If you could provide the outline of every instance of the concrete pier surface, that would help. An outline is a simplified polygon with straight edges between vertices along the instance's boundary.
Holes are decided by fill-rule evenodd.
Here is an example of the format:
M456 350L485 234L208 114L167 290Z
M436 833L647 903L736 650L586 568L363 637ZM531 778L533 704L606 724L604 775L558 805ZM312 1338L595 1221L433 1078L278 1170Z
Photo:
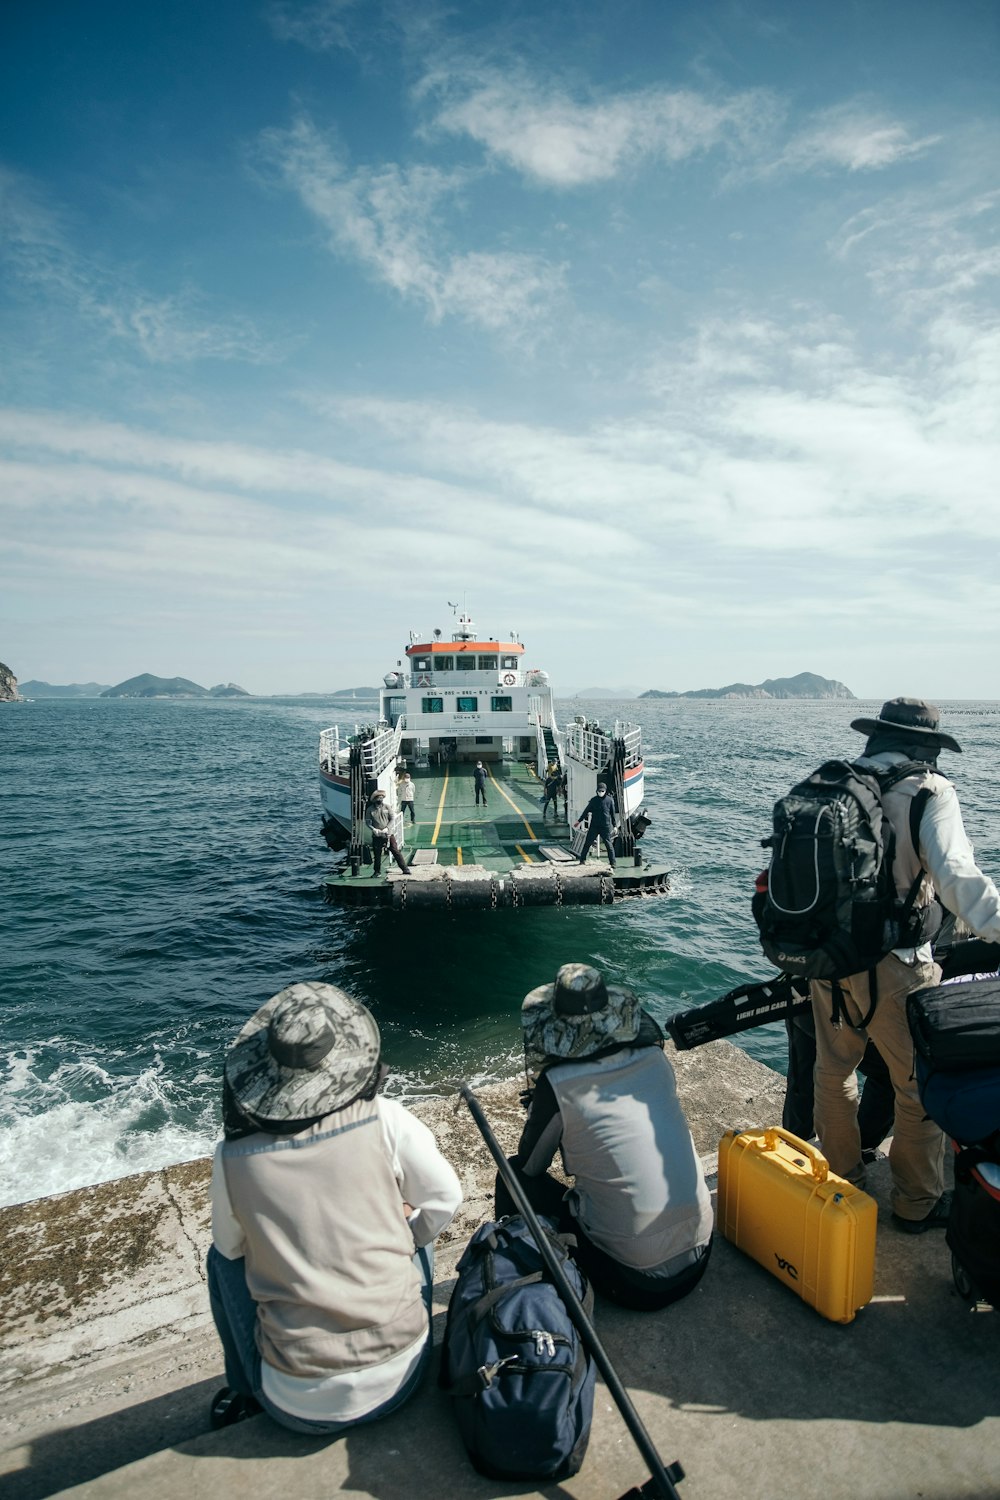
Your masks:
M321 1500L340 1493L397 1500L423 1496L615 1500L649 1474L605 1387L599 1381L589 1453L578 1477L546 1488L492 1482L477 1475L465 1456L445 1397L431 1376L411 1403L386 1420L334 1441L295 1436L261 1415L216 1434L208 1429L208 1402L223 1382L221 1356L208 1311L203 1258L209 1242L207 1161L198 1161L0 1211L0 1497L25 1500L57 1494L99 1500L138 1496L175 1500L206 1493L218 1500ZM663 1460L683 1464L682 1500L1000 1500L1000 1314L971 1310L954 1292L943 1233L904 1236L889 1224L887 1163L872 1167L868 1187L880 1205L874 1301L848 1326L829 1324L717 1234L709 1269L693 1295L658 1313L627 1312L598 1299L595 1320L603 1342ZM682 1099L713 1186L717 1143L724 1130L778 1123L784 1080L725 1041L673 1057ZM436 1248L435 1333L439 1341L458 1256L473 1229L492 1214L493 1165L465 1106L437 1099L418 1107L462 1178L467 1201ZM513 1150L523 1119L516 1082L484 1088L479 1096L504 1148Z

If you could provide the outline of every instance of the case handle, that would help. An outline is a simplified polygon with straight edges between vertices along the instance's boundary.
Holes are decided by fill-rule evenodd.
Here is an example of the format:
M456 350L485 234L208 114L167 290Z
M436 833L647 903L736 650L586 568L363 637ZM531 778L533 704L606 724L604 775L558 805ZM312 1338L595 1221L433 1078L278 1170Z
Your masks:
M788 1131L780 1127L770 1127L765 1129L763 1150L773 1151L780 1139L807 1158L811 1164L812 1176L817 1183L824 1183L829 1177L829 1163L820 1150Z

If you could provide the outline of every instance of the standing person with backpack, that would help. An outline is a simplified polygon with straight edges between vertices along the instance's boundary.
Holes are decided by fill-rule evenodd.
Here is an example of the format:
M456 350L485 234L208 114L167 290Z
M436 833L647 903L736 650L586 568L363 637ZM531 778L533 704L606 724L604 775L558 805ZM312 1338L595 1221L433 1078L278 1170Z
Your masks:
M913 1073L913 1045L906 1017L906 997L915 990L937 984L942 974L930 950L944 907L988 942L1000 941L1000 891L976 864L953 785L936 769L939 750L962 751L955 738L941 730L939 709L921 699L898 698L884 702L878 717L852 720L851 728L868 736L864 754L855 764L829 762L775 806L772 864L754 902L764 950L784 970L808 975L816 1031L815 1120L820 1142L834 1172L863 1188L865 1181L857 1113L857 1070L870 1034L888 1067L895 1094L894 1136L890 1150L892 1222L901 1231L912 1234L946 1226L951 1196L944 1192L944 1135L924 1114Z
M597 1290L626 1308L659 1309L691 1292L705 1271L711 1247L713 1222L710 1196L684 1113L677 1097L674 1073L663 1049L663 1033L630 989L606 984L599 971L578 962L562 965L553 982L533 989L522 1003L522 1022L526 1067L538 1075L518 1151L510 1161L531 1205L577 1237L574 1256ZM512 1197L499 1176L496 1185L497 1217L516 1211ZM558 1149L574 1185L569 1188L546 1171Z

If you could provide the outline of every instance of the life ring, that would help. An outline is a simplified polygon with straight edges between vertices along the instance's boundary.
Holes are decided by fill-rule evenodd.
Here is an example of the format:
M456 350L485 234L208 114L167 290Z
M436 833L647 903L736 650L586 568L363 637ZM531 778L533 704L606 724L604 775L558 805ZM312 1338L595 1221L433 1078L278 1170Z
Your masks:
M515 684L516 678L514 674L510 673L506 673L503 678L504 685L510 686Z

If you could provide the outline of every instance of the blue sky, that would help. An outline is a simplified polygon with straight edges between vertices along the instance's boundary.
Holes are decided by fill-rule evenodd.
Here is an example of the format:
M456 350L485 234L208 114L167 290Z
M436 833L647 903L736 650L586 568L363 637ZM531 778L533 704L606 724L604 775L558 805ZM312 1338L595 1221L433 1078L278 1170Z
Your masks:
M842 680L860 696L996 697L1000 440L998 9L993 0L739 3L650 0L428 4L343 0L179 0L145 6L111 0L6 0L0 15L0 657L24 680L117 682L142 670L269 691L325 690L379 680L412 630L451 629L448 601L464 600L483 630L517 630L559 690L630 684L681 690L811 671Z

